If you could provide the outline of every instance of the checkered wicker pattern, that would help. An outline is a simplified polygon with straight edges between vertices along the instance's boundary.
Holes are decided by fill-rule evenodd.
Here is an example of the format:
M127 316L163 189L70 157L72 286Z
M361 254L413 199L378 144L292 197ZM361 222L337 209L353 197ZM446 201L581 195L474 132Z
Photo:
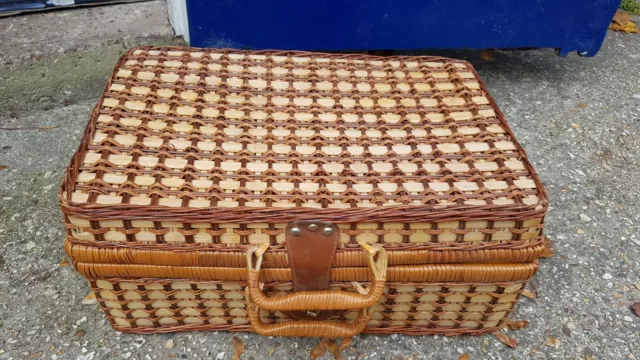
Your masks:
M278 51L146 47L131 50L120 59L90 120L78 150L70 164L60 195L67 233L66 250L76 270L86 277L109 321L117 330L138 333L202 330L256 331L262 334L318 336L326 328L341 334L369 333L444 334L450 335L490 333L504 325L527 281L537 272L537 258L544 252L543 230L548 198L528 159L476 72L467 62L436 57L387 57ZM359 291L372 280L361 245L371 244L388 256L388 269L373 281L384 285L381 299L373 308L338 312L331 320L293 320L283 312L260 310L254 296L246 297L247 280L254 293L262 281L264 297L291 294L293 277L285 232L290 223L309 220L330 223L337 232L337 252L326 267L331 290ZM260 248L264 263L253 280L248 277L247 252ZM334 303L335 293L286 295L300 303L302 298Z
M195 208L275 207L280 208L300 207L336 209L428 204L438 207L466 205L533 205L540 203L539 188L524 157L471 67L466 62L435 58L379 58L354 55L346 56L267 52L253 53L235 51L139 49L129 53L120 63L94 117L95 126L84 151L72 190L71 201L82 204L127 204Z
M167 281L149 280L130 281L122 280L97 280L90 283L107 317L116 329L145 333L159 327L172 327L176 329L183 327L209 325L211 330L248 330L249 321L247 315L244 285L240 283L228 282ZM374 308L372 317L365 332L376 332L393 327L401 328L398 332L412 333L412 328L447 329L454 332L459 329L461 333L494 329L502 323L513 309L524 287L524 282L494 284L452 283L394 283L386 286L380 303ZM291 293L291 283L272 283L265 285L263 292L271 296ZM276 323L290 320L283 313L260 310L262 323ZM333 283L330 289L355 292L356 288L350 283ZM331 319L349 321L356 318L358 311L348 311L337 315Z

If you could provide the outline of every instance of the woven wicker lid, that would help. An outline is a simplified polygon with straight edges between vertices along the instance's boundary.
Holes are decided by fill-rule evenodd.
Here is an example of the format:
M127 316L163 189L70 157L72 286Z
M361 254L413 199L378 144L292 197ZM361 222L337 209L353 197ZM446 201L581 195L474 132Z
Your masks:
M93 114L62 189L62 205L65 212L86 216L112 217L143 216L153 211L154 216L185 216L192 220L249 221L253 219L286 221L307 218L337 221L388 220L401 219L407 221L486 217L524 218L547 211L546 195L524 153L475 71L467 62L437 57L383 57L293 52L148 47L135 49L122 56Z

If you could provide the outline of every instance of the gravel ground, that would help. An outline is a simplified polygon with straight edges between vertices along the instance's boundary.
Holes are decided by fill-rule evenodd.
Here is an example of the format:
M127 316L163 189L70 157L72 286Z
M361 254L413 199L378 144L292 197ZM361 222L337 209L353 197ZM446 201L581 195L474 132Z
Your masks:
M554 242L556 257L544 260L533 282L539 297L523 300L513 318L530 320L528 328L508 333L520 342L516 350L505 347L492 336L447 338L443 337L359 336L344 354L349 359L457 359L466 352L470 359L640 359L640 320L628 307L640 299L640 194L637 190L640 182L640 36L610 33L603 50L596 58L556 57L550 49L524 52L497 52L493 61L485 62L472 58L527 152L548 190L552 206L545 231ZM0 130L0 164L8 166L0 174L0 359L231 359L233 335L224 333L187 333L139 336L115 333L95 305L82 305L82 299L90 291L85 281L69 266L60 266L64 258L62 220L56 193L68 161L78 143L94 100L43 111L26 112L15 118L0 118L0 128L26 128L22 130ZM263 338L250 334L238 334L247 346L243 359L306 359L317 339L287 338ZM558 338L557 346L544 345L548 338Z

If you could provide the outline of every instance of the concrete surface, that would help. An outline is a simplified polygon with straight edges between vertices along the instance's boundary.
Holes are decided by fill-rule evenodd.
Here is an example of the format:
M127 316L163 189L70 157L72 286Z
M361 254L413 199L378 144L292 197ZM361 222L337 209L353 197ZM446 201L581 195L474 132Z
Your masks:
M609 33L603 51L594 58L557 58L551 50L520 52L497 52L494 61L484 62L471 57L526 150L549 192L552 208L546 220L546 232L555 244L556 256L542 261L540 270L533 283L538 292L537 299L524 299L512 318L531 320L528 328L507 333L519 341L517 349L507 348L490 335L478 337L456 337L359 336L344 354L348 359L457 359L466 352L470 359L640 359L640 320L628 308L640 299L640 191L640 36ZM0 117L0 128L19 128L23 130L0 130L0 164L8 167L0 172L0 359L231 359L233 334L209 332L138 336L115 333L95 305L82 305L82 299L90 291L85 281L69 266L60 266L64 259L62 219L56 194L66 165L75 149L96 98L95 94L89 99L45 110L25 109L11 116ZM244 359L306 359L318 339L268 338L236 333L247 344ZM550 337L559 339L559 347L543 345Z
M44 58L53 54L90 50L118 43L125 47L141 38L163 38L174 36L168 22L166 1L151 1L134 3L59 10L10 17L0 18L0 32L3 40L0 44L0 64L18 63L30 59Z
M16 117L21 111L46 110L56 106L65 106L79 101L96 98L103 89L106 80L119 56L129 48L144 44L183 44L183 40L175 38L167 17L166 1L146 2L72 9L0 18L0 95L0 116Z

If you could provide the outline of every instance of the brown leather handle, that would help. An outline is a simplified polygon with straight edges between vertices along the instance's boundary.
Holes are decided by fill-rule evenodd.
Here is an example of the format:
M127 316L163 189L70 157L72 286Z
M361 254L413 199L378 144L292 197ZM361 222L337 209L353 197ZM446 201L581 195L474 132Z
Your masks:
M280 323L268 324L263 323L260 318L260 311L256 304L250 303L248 307L248 316L251 324L256 333L265 336L285 336L308 337L352 337L362 332L370 321L371 317L372 311L363 310L359 316L353 323L345 323L338 321L331 320L315 321L311 320L289 321Z
M250 297L259 307L267 310L280 311L323 310L344 310L368 308L378 303L382 295L386 278L386 271L388 261L386 251L378 246L373 247L365 243L361 243L366 255L369 266L374 276L371 286L367 294L359 294L350 292L329 290L319 291L305 291L284 295L269 297L265 296L260 289L260 274L259 270L262 260L262 255L267 247L251 248L248 253L248 289ZM258 257L255 268L252 267L253 255ZM377 253L378 259L373 259Z
M385 282L385 278L378 279L374 279L368 294L361 294L343 291L332 290L318 291L306 291L277 296L268 297L263 294L260 289L260 272L255 270L250 270L249 275L248 286L251 298L259 307L268 310L288 311L309 310L346 310L366 308L376 305L379 301L383 292Z

